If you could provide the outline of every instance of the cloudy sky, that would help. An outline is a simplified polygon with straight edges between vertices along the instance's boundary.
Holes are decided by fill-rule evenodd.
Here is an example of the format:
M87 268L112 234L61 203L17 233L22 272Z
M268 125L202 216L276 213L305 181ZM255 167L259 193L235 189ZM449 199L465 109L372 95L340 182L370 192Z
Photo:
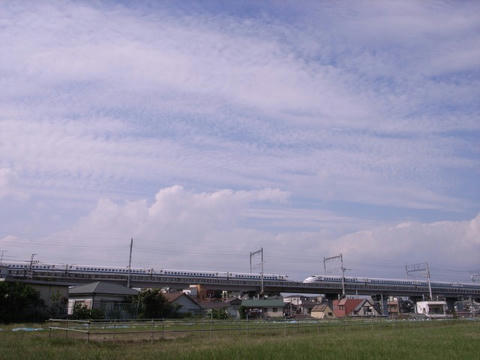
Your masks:
M127 265L129 238L134 237L134 265L143 267L248 271L249 252L264 247L267 272L286 273L296 280L323 271L322 257L343 253L350 275L405 277L404 265L428 260L435 278L468 281L471 273L480 269L480 3L443 1L201 1L92 1L6 1L0 2L0 249L4 250L3 260L26 260L35 252L40 262Z

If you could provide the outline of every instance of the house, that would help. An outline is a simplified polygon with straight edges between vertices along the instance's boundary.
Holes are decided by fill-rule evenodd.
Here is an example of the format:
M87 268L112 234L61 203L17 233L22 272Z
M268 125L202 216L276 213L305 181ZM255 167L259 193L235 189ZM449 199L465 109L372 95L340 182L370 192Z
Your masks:
M398 317L400 313L400 303L398 299L396 298L390 298L392 299L388 299L387 304L388 313L390 317Z
M416 313L425 315L429 318L442 318L447 317L446 311L447 307L447 303L444 301L420 301L416 303Z
M313 303L318 304L322 302L323 300L323 296L319 295L309 295L311 296L305 295L288 295L283 298L285 303L291 303L294 305L301 305L307 303Z
M235 298L231 298L223 301L204 301L200 302L200 304L204 310L208 313L214 310L223 310L229 318L234 319L240 319L240 311L239 311L242 301L241 299Z
M189 295L182 292L176 292L174 293L165 293L163 294L169 303L173 305L177 308L177 312L181 314L188 314L199 315L203 313L203 308L194 298Z
M57 317L64 317L67 313L69 285L68 283L58 282L43 281L28 279L30 280L23 280L4 278L0 278L0 281L22 283L34 289L38 294L40 298L44 303L51 315ZM7 267L4 268L8 271Z
M454 307L457 316L460 317L473 317L478 316L476 315L480 313L480 303L477 302L471 299L470 300L466 300L460 301L455 302Z
M341 298L343 299L333 301L333 312L336 318L343 318L347 316L350 316L355 308L363 301L362 299L348 298Z
M250 299L242 301L241 306L245 309L246 315L250 318L277 318L285 316L283 311L285 305L282 297L271 297L273 298L259 299Z
M318 319L331 319L335 318L335 314L334 314L332 309L327 305L329 304L318 304L320 305L316 305L312 308L311 315L312 317Z
M378 316L382 315L380 313L375 306L372 300L368 299L363 299L353 310L349 315L351 316L372 317L374 316Z
M139 291L113 283L99 281L83 285L71 287L69 290L68 308L67 313L72 316L75 305L81 304L89 309L97 309L103 312L106 318L126 318L131 317L131 304L128 297L136 295Z
M240 309L242 302L242 300L238 298L228 298L230 299L225 299L224 303L228 304L227 305L225 309L229 317L233 319L240 319Z
M305 317L310 317L313 307L322 303L323 297L315 295L316 296L292 295L284 297L284 302L286 305L286 311L290 317L298 317L299 315Z
M363 297L365 298L344 298L340 300L333 300L333 307L334 305L333 312L337 318L348 317L360 317L380 316L380 313L372 299Z
M69 293L69 288L68 284L64 283L51 282L43 281L35 281L31 280L29 283L30 286L38 292L40 297L48 308L52 316L64 317L67 312Z

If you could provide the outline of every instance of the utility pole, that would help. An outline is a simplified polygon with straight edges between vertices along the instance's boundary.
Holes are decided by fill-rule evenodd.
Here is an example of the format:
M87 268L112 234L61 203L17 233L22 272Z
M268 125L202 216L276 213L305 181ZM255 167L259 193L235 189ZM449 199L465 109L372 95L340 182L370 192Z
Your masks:
M476 315L475 303L472 297L470 297L471 304L471 308L472 318L475 318ZM479 272L471 274L471 278L472 282L480 282L480 272Z
M341 264L342 278L342 297L345 297L346 295L345 284L345 271L351 269L344 268L343 256L340 252L340 254L335 256L329 257L324 257L324 260L323 260L325 275L327 272L327 267L326 265L328 261L339 259Z
M424 262L426 263L422 263L407 265L405 265L405 268L407 276L408 277L410 273L417 272L423 272L427 280L429 292L429 299L433 301L433 298L431 286L431 280L429 264L428 262Z
M0 266L3 265L3 258L6 251L6 250L1 249L0 252L1 252L0 255Z
M252 252L250 252L250 273L252 273Z
M470 296L470 305L471 317L474 318L475 316L474 307L474 303L473 298L474 297Z
M34 257L38 254L33 253L31 254L30 267L30 271L32 271L33 265L35 261L34 262Z
M133 238L132 236L130 243L129 260L128 270L127 287L130 288L131 269L132 254L133 244Z
M252 258L256 255L260 254L261 258L261 264L260 262L261 268L261 293L263 296L264 290L264 258L263 247L258 250L253 252L250 252L250 273L252 273Z
M34 259L37 254L33 253L32 252L31 256L29 268L30 276L31 277L33 278L33 266L36 262L37 263L39 262L34 260Z
M263 255L264 257L263 248L262 246L261 251L261 293L263 296L264 290L264 260Z

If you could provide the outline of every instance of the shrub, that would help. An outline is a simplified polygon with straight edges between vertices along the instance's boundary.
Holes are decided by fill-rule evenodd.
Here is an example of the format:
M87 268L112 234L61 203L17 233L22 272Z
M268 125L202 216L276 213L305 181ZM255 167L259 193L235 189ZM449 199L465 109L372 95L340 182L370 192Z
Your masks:
M178 309L168 303L167 299L164 296L159 289L148 289L141 292L132 299L133 302L137 304L139 316L142 318L159 318L174 317Z
M71 318L76 320L97 319L102 319L104 318L104 314L102 310L96 309L88 309L87 305L81 304L75 304Z
M0 282L0 322L8 323L11 322L38 322L46 320L48 317L48 313L45 305L38 292L30 286L22 283L12 282Z

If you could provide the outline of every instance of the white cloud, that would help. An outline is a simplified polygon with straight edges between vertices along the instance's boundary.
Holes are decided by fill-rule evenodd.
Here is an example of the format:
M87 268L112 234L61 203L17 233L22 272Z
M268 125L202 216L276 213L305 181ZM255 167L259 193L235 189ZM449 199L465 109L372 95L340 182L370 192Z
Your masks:
M118 4L69 2L51 3L37 1L0 3L0 43L6 56L0 58L0 198L20 198L28 192L32 201L24 204L40 224L45 217L78 224L66 236L74 245L85 237L111 247L133 234L153 244L168 237L175 244L189 239L202 249L222 248L222 239L229 238L228 245L243 252L262 243L285 247L295 244L316 254L332 249L328 242L343 233L372 228L393 218L442 218L446 212L465 219L478 211L479 146L475 136L479 130L477 51L479 41L477 4L425 3L406 1L395 3L372 2L287 4L283 16L242 17L158 6L145 11L142 5L127 7ZM176 187L161 190L153 202L137 200L168 184L182 184L196 193ZM75 216L87 213L101 197L94 211L78 222ZM276 200L267 207L251 205L267 200ZM285 205L285 190L296 207ZM363 208L371 210L368 220L364 220ZM41 211L32 206L36 202L44 204ZM5 212L5 223L15 216Z
M353 268L353 275L366 275L403 277L403 264L429 260L436 278L467 280L468 273L449 273L442 270L451 267L461 268L465 270L478 268L478 254L480 250L480 215L469 221L449 221L430 223L411 222L388 226L379 226L347 218L336 217L329 213L307 214L301 210L292 210L281 212L269 210L268 203L285 202L287 194L277 190L242 191L222 190L208 193L188 191L178 185L159 190L153 202L141 200L119 204L107 199L100 200L93 210L69 229L35 240L30 240L12 236L0 240L0 246L8 250L10 256L27 258L31 252L36 252L41 260L47 262L126 265L130 236L135 238L134 263L138 266L168 268L201 269L243 271L248 269L248 253L261 247L265 249L267 271L286 273L297 279L312 273L321 272L322 257L343 253L347 266ZM258 223L270 222L273 218L278 223L286 222L287 230L258 229ZM373 228L338 236L339 231L345 234L349 229L369 226ZM299 228L291 227L288 221L299 222ZM311 231L301 230L311 225Z
M18 183L18 177L16 172L9 168L0 168L0 199L9 197L18 200L24 200L28 198L27 194L19 190L17 185Z
M169 260L174 263L175 259L184 259L183 252L189 257L191 252L200 251L208 254L211 250L235 248L245 250L249 239L242 240L237 244L233 241L225 239L225 243L217 243L219 234L223 236L239 230L238 223L250 205L255 203L284 202L288 195L284 192L274 189L267 189L255 191L242 191L222 190L209 193L193 193L180 186L173 186L159 190L152 204L145 200L131 201L122 205L103 198L92 211L69 230L49 236L43 240L47 244L60 242L63 247L49 253L67 256L74 261L104 261L117 263L122 260L102 253L92 253L96 244L113 250L113 254L127 242L131 236L135 238L140 249L153 249L155 256L147 256L142 260L157 266ZM170 255L158 259L157 255L161 249L169 251ZM82 247L73 256L68 249L69 245L74 248L79 245Z
M445 275L446 269L457 268L473 271L479 269L478 254L480 254L480 214L468 221L445 221L429 223L408 222L395 225L378 227L370 230L361 231L346 235L338 239L333 247L336 252L342 252L345 256L353 261L376 264L391 264L402 265L427 261L434 267L433 276L438 279ZM465 280L469 271L461 274Z
M189 17L161 7L147 16L142 10L67 2L53 4L37 2L28 5L4 3L2 45L10 55L0 60L2 96L0 122L0 166L14 165L29 191L50 196L76 196L80 190L85 199L125 192L121 184L136 182L136 194L141 194L142 181L196 185L200 182L208 188L235 187L280 187L302 196L335 201L350 200L391 206L430 209L473 207L469 202L446 193L451 181L442 175L446 168L476 169L477 161L463 154L472 150L471 143L457 137L446 137L437 132L479 129L475 117L469 114L430 114L427 110L447 102L452 105L469 105L477 99L476 83L442 83L430 78L432 66L437 74L450 71L441 64L453 64L450 43L455 43L455 54L462 54L454 69L467 70L477 61L471 50L478 39L474 32L475 16L468 8L434 7L438 14L431 17L431 6L411 2L400 5L368 3L364 6L314 6L322 19L320 28L253 19L247 21L232 16L212 17L203 12ZM414 48L416 56L411 59L412 52L401 47L406 43ZM326 14L333 14L339 23L334 25ZM430 42L431 35L440 41Z

